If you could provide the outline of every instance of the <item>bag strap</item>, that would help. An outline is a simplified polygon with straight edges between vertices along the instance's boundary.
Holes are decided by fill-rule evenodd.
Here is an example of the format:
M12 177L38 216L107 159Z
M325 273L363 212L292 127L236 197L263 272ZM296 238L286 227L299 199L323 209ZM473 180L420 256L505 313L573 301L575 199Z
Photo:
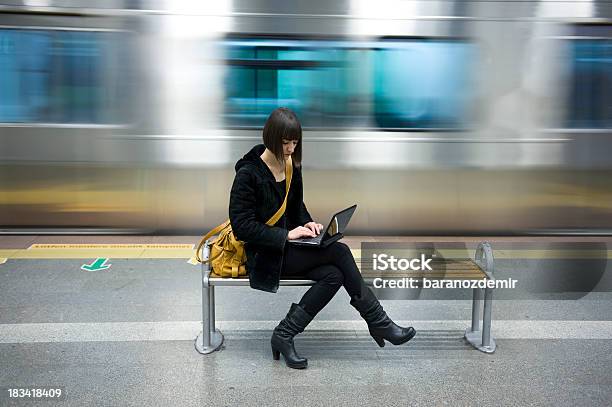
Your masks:
M292 178L293 168L291 157L290 155L286 162L285 172L286 176L286 194L282 205L277 211L266 223L269 226L274 225L280 218L284 214ZM220 253L213 258L210 258L204 261L200 257L200 250L207 240L220 232L230 225L230 220L227 221L216 227L206 234L199 243L196 249L196 260L201 263L206 263L212 261L222 253Z
M269 227L275 224L285 212L287 200L289 192L292 176L292 167L293 169L291 157L290 155L286 162L285 174L286 176L286 192L284 200L282 205L277 211L266 223Z
M217 234L223 230L230 225L230 220L227 220L227 221L216 227L206 234L201 240L198 245L196 249L196 258L198 262L203 263L210 262L214 258L210 258L204 261L200 258L200 250L206 241L207 240L211 237Z

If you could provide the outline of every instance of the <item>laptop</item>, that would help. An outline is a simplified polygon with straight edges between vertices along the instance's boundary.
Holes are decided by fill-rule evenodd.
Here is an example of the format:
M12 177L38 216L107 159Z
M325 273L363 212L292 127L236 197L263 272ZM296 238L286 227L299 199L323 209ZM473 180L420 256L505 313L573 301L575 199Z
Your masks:
M343 234L353 214L356 209L357 205L353 205L333 215L329 224L324 233L321 233L315 237L311 237L295 239L291 239L288 241L294 245L316 247L326 247L345 236Z

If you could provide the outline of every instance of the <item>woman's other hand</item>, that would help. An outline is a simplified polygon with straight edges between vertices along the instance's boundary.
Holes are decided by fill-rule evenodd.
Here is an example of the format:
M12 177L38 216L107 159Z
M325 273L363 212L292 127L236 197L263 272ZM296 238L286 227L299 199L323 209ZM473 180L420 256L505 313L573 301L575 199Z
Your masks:
M308 222L308 223L303 226L311 230L317 235L322 231L323 225L319 223L317 223L313 221L314 222Z
M294 229L290 231L289 230L288 237L289 240L296 239L304 237L314 237L317 235L311 229L301 226L299 226Z

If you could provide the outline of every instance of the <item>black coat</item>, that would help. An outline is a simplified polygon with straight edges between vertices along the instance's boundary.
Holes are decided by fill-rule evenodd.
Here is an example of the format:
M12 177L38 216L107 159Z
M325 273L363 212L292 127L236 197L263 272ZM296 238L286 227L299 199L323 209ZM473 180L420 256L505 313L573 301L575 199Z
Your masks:
M273 227L265 224L274 215L284 200L284 193L278 188L273 174L260 156L266 148L262 143L254 147L235 164L236 173L230 194L229 217L235 237L244 242L247 259L246 267L252 288L275 293L278 289L288 231L313 221L303 202L303 188L301 168L294 166L292 179L285 213Z

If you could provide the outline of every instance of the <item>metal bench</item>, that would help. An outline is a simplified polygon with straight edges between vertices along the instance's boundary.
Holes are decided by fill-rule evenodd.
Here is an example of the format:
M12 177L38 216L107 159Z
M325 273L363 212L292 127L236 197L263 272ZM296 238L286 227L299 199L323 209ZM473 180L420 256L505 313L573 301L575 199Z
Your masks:
M195 341L196 350L202 354L208 354L220 349L224 340L222 332L216 328L215 317L215 286L249 286L248 278L224 278L213 275L208 264L202 263L202 316L203 330L197 337ZM486 353L493 353L497 346L491 335L491 315L493 288L473 288L472 311L471 326L466 329L464 337L474 348ZM477 247L474 259L459 260L455 259L447 259L441 260L444 264L445 274L437 276L428 274L428 278L462 279L466 280L485 279L494 280L494 260L491 245L486 242L481 242ZM310 286L314 284L314 280L302 279L281 279L279 285L284 286ZM209 255L209 240L202 247L201 259L207 259ZM484 300L482 326L480 330L480 313L483 289L484 291ZM365 283L371 285L374 277L363 274ZM401 276L410 277L409 273L402 273Z

